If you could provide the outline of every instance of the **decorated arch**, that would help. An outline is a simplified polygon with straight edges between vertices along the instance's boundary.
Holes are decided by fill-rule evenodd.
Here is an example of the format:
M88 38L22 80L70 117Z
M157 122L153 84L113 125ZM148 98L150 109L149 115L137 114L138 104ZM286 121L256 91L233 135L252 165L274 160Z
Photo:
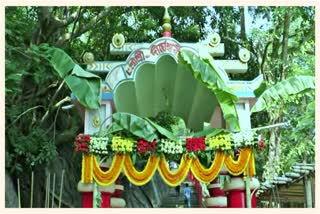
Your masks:
M224 46L216 33L199 43L180 43L172 37L168 14L164 16L163 37L149 44L126 43L121 33L114 36L110 49L112 54L129 54L125 62L100 61L89 62L86 71L107 74L102 86L101 105L99 109L84 109L85 126L84 133L77 136L75 145L78 152L82 152L82 165L81 180L78 185L78 189L83 195L82 207L94 207L94 191L100 192L102 198L101 207L126 207L126 202L119 196L124 187L118 183L118 178L122 173L133 185L143 185L150 181L157 170L168 186L178 186L190 175L195 183L209 183L210 196L206 201L206 207L255 207L254 190L260 185L255 177L255 160L254 155L258 140L250 125L250 109L255 99L253 91L262 83L262 75L251 81L241 81L229 79L228 73L246 73L250 54L245 48L239 52L239 60L213 60L214 56L224 56ZM177 121L184 124L184 132L175 131L158 123L154 118L163 113L173 116ZM228 174L232 176L231 182L222 189L217 180L218 174ZM136 157L145 158L146 164L142 171L136 170L135 163ZM175 171L170 170L168 164L172 159L180 164ZM229 192L228 197L224 192Z

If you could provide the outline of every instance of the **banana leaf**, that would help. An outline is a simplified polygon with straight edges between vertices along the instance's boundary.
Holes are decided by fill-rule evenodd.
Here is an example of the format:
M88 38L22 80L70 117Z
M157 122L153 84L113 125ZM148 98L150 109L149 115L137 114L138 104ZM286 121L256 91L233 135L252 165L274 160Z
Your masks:
M209 89L214 93L219 103L223 113L225 119L228 124L236 130L239 129L239 121L236 109L234 102L238 100L238 97L234 93L225 83L222 79L219 74L214 68L213 64L210 64L210 60L204 59L191 53L187 51L181 50L179 53L179 61L190 67L193 72L193 76L200 81Z
M41 55L45 57L61 78L63 78L70 89L81 104L87 108L92 109L96 109L100 107L101 103L101 78L98 76L86 71L73 61L69 55L62 50L58 48L50 47L47 45L42 45L39 49Z
M169 139L173 141L177 141L180 139L176 136L171 132L159 125L150 120L151 119L146 118L147 121L161 134L165 136Z
M217 128L209 128L205 129L201 131L191 134L192 137L197 137L204 136L209 137L214 136L222 132L226 132L226 130L225 129Z
M123 112L118 112L114 114L113 115L113 123L115 123L118 125L117 128L121 127L123 129L128 131L134 135L138 137L142 138L150 142L151 142L155 139L159 139L156 133L156 129L147 121L142 118L132 114Z
M296 95L297 94L302 93L309 89L315 89L315 81L314 76L308 76L300 75L302 76L297 76L291 77L278 83L271 87L265 90L259 97L251 110L252 113L261 111L265 110L268 106L268 104L276 101L283 100L292 95Z

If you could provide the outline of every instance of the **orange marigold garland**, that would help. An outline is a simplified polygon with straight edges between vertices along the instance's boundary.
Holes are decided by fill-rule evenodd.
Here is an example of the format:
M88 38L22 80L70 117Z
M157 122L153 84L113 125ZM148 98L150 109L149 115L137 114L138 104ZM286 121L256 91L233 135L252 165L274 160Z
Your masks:
M124 160L123 169L127 177L130 182L136 185L143 185L150 181L152 178L157 168L159 162L159 158L155 155L151 155L148 160L146 165L143 171L137 171L134 166L132 162L131 156L127 154L127 155L124 156Z
M223 165L224 160L225 156L223 152L220 150L218 150L213 161L212 162L211 166L208 168L204 168L200 162L198 158L194 158L192 162L191 169L191 170L193 174L199 181L204 182L210 182L215 179L218 175Z
M123 166L124 156L121 154L116 154L113 158L112 164L111 164L110 168L106 171L102 171L100 167L96 158L97 157L94 157L93 166L93 176L98 184L103 186L107 186L115 182L121 172L122 164Z
M255 159L254 151L252 151L249 164L249 173L250 177L252 177L256 175Z
M92 179L93 163L93 159L92 155L83 154L82 157L82 164L81 181L83 183L92 183Z
M191 165L192 159L189 158L185 155L182 156L179 167L176 171L172 172L168 167L166 159L164 155L162 155L159 164L158 169L159 173L162 178L168 185L173 187L178 185L182 182L184 181L187 176Z
M243 173L247 168L250 158L251 154L251 150L250 147L247 147L242 149L236 162L230 154L226 155L224 163L228 171L231 175L237 176Z

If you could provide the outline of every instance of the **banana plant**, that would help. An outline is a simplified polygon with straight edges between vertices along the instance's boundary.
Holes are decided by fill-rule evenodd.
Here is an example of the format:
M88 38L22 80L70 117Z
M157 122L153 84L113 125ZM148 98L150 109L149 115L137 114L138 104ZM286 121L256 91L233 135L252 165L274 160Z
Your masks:
M83 68L73 61L71 57L65 52L61 49L53 47L51 47L46 44L43 44L39 46L33 46L33 50L37 52L41 56L47 60L57 73L66 83L74 95L81 104L87 108L92 109L96 109L100 107L101 103L101 78L98 76L84 70Z
M299 76L294 76L280 82L264 90L260 90L263 86L265 89L265 85L263 85L256 90L255 92L258 97L257 101L256 102L251 110L252 114L254 112L259 112L264 110L267 109L270 104L279 101L284 100L293 95L296 95L304 92L308 90L314 90L315 88L315 80L314 76L301 75Z
M235 105L235 103L238 99L233 90L228 87L219 74L216 70L214 65L212 62L213 58L208 54L199 53L199 56L184 50L179 51L179 62L185 64L191 68L193 76L199 81L203 83L206 87L214 93L218 101L223 113L223 116L227 123L236 130L240 129L239 128L239 121Z

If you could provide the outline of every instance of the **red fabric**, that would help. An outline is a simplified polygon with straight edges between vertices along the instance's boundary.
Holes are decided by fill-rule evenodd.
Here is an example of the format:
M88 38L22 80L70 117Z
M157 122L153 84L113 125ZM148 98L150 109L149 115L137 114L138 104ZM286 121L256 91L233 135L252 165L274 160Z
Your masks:
M207 208L227 208L227 206L207 206Z
M112 196L118 198L120 198L122 193L122 190L118 189L116 189Z
M101 208L110 208L110 206L111 194L107 192L101 192L101 200L102 198L101 204Z
M85 208L92 208L93 206L93 192L83 192L82 195L82 207Z
M257 207L256 200L256 193L254 193L251 199L251 206L252 208L256 208Z
M209 191L211 197L225 196L225 192L219 187L215 187L217 188L210 188Z
M244 208L246 207L245 198L245 192L242 190L231 190L228 195L227 197L228 203L228 208Z
M225 192L219 187L214 187L216 188L210 188L208 189L211 197L225 196ZM211 184L217 184L219 183L218 179L216 179L212 181Z

